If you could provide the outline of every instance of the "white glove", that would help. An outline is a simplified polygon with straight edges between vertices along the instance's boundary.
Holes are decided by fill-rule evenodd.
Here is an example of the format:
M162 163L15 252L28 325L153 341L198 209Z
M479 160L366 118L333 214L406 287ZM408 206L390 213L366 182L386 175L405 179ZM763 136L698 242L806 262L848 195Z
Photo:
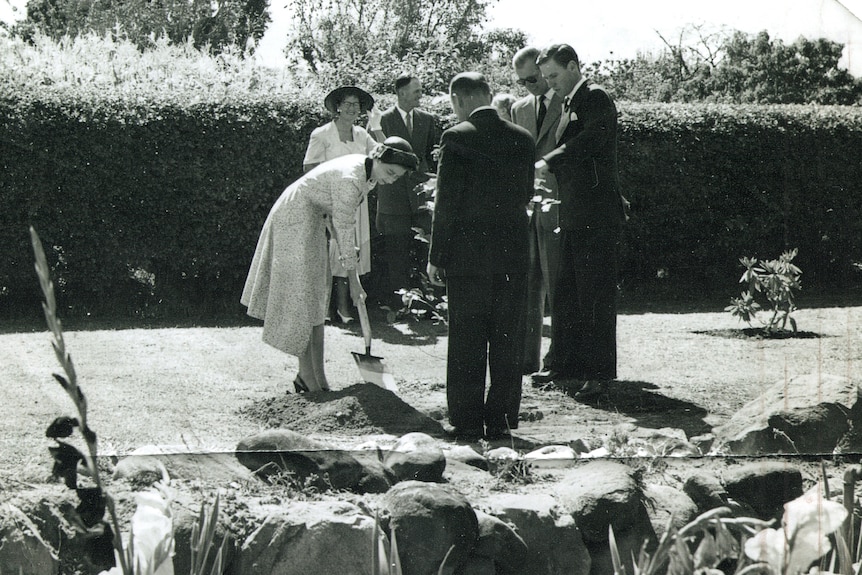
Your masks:
M376 106L375 106L367 111L368 121L368 126L370 131L381 131L381 120L382 114Z

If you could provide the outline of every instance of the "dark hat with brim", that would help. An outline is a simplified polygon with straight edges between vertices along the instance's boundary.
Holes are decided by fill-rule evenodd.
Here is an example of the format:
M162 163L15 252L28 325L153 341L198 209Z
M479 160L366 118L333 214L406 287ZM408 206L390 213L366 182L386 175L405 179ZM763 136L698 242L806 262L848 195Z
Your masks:
M399 165L411 171L415 171L418 167L419 163L419 159L413 152L412 147L408 141L398 136L390 136L384 140L384 142L378 145L372 153L372 157L379 159L383 163Z
M361 112L365 112L372 108L374 104L374 99L370 94L355 86L341 86L331 91L324 99L324 105L327 110L333 114L337 114L337 106L347 95L355 95L359 99Z

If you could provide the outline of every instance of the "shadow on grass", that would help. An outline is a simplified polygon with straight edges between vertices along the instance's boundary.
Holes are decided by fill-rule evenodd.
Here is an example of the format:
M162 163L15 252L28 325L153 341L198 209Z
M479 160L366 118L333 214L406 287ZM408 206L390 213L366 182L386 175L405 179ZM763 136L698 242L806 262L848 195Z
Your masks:
M373 341L381 341L395 345L417 346L432 345L436 343L439 337L448 335L448 328L445 324L437 323L429 319L416 320L411 318L404 319L394 323L388 322L384 311L377 309L368 309L371 325L372 337ZM326 324L362 337L361 327L357 319L349 324L331 323Z
M834 336L824 336L815 332L805 331L799 331L795 332L787 330L783 330L768 332L761 328L743 328L739 329L724 329L698 330L690 333L701 335L705 335L730 339L765 340L802 339L815 339Z
M634 418L639 426L657 429L665 427L670 427L683 430L688 438L707 433L712 430L712 426L705 422L704 417L709 414L706 409L691 403L667 397L653 391L657 386L647 381L608 381L606 390L592 397L578 401L593 408L621 413ZM580 381L563 382L557 385L567 394L573 397L584 383Z

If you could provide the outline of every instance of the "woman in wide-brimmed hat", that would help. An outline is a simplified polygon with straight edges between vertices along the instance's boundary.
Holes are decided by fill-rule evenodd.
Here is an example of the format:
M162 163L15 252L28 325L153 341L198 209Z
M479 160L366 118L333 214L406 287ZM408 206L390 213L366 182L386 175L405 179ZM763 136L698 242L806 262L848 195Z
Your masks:
M346 155L324 163L305 174L285 190L272 207L261 232L241 298L250 316L263 320L263 339L265 343L299 358L299 372L294 381L295 391L317 391L330 389L324 373L324 323L330 283L326 231L328 226L335 234L339 262L350 274L350 290L355 302L366 297L357 273L358 259L353 233L358 205L364 202L368 193L377 183L390 184L407 172L417 169L418 161L407 141L398 137L390 137L367 153Z
M303 165L306 172L324 162L352 153L367 153L377 144L377 140L363 128L354 124L360 115L366 112L369 116L370 128L381 141L383 132L379 131L380 113L374 109L374 99L370 94L355 86L341 86L331 91L324 99L324 106L334 116L332 121L314 130L311 134ZM332 246L330 262L335 290L336 311L342 323L349 323L353 319L348 295L347 272L338 259L338 252ZM358 268L360 276L369 273L371 268L369 215L367 202L363 202L358 209L356 220L355 242L361 252Z

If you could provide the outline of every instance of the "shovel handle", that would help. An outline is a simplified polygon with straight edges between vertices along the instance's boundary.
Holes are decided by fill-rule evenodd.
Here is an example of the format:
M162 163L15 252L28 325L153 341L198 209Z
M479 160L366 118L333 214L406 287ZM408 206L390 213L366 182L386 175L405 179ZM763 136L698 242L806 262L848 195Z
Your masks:
M370 355L371 343L371 330L365 300L367 299L367 295L362 286L359 278L358 269L355 268L348 272L348 280L350 284L351 293L358 293L359 295L354 301L359 314L361 328L366 350L366 355ZM331 238L338 244L338 237L330 217L325 217L325 224Z
M366 304L367 294L362 290L360 281L358 275L358 271L354 269L349 274L349 278L351 282L355 282L359 288L359 295L354 302L358 311L361 329L366 349L366 355L370 355L372 334Z

